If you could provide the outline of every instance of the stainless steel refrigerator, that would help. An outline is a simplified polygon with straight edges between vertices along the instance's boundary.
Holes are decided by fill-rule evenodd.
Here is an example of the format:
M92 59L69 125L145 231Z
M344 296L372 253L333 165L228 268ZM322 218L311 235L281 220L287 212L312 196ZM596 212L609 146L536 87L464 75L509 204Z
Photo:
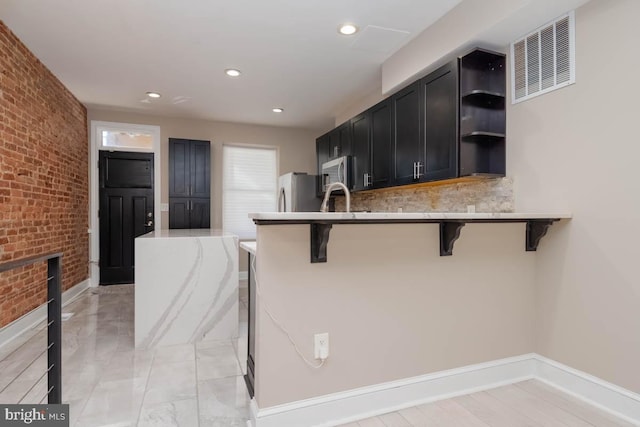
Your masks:
M317 176L298 172L291 172L283 175L279 177L279 185L278 208L278 212L306 212L319 211L322 200L316 195L317 191Z

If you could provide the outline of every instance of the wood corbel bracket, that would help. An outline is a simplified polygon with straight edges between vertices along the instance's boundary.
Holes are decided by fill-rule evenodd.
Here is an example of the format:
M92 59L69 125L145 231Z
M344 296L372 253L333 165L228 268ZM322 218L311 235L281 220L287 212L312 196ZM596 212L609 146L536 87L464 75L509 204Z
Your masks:
M330 231L332 227L332 224L322 223L310 223L310 231L311 263L327 263L327 246L328 244Z
M553 223L556 219L541 219L539 220L528 220L526 224L526 251L536 251L539 243L542 237L546 235L548 229Z
M439 223L440 239L440 256L451 256L452 254L454 242L458 239L460 235L461 229L465 224L464 222L454 221L444 221Z

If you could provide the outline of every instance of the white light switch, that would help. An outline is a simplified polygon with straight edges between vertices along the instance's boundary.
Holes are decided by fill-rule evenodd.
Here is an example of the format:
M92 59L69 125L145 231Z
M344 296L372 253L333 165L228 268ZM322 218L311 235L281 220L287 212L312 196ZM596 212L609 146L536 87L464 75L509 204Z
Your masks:
M169 210L169 204L167 203L161 203L161 208L161 212L168 212Z

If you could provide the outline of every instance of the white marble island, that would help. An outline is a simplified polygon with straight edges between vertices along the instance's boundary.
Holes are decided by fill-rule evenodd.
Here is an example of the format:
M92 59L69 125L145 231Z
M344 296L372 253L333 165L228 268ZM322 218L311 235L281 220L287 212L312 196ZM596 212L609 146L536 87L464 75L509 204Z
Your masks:
M150 348L158 346L188 343L206 339L227 339L237 337L238 333L238 237L220 230L200 229L171 229L151 232L135 239L135 257L136 261L135 284L135 346L141 348Z

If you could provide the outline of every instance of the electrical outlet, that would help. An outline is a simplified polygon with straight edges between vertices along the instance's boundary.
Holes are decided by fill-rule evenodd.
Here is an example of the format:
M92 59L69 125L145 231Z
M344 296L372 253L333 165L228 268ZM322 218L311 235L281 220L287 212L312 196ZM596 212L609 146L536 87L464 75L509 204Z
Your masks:
M324 360L329 356L329 333L320 333L314 335L314 351L315 359L319 359Z

